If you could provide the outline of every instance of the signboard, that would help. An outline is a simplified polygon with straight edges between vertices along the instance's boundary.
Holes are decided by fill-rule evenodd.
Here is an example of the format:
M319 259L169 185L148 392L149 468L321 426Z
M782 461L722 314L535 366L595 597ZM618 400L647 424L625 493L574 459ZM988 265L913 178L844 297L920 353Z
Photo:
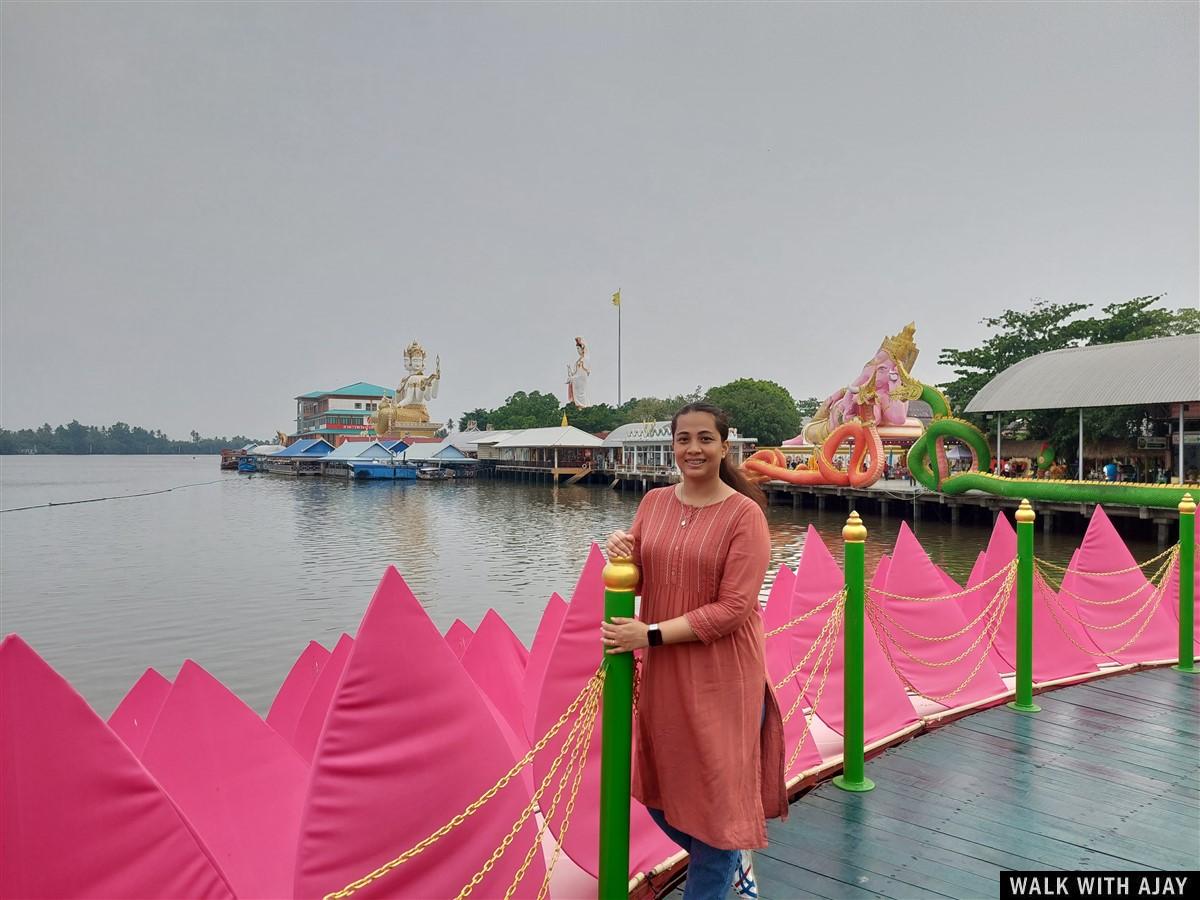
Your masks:
M362 423L328 423L321 426L322 428L330 430L367 430L370 426L364 422Z
M1185 445L1200 444L1200 432L1184 433L1184 441ZM1172 435L1171 443L1177 447L1179 444L1179 434L1176 433Z
M1137 445L1139 449L1167 449L1167 437L1150 437L1142 436L1137 438Z

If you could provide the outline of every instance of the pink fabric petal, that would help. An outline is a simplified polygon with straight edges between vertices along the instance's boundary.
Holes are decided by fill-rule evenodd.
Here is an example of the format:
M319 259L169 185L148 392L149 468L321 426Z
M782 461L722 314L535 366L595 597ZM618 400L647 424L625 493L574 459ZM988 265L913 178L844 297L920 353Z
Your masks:
M445 640L460 660L475 634L461 619L456 618L445 634Z
M593 545L575 588L550 656L537 709L535 733L540 736L549 730L596 672L602 660L598 629L604 615L604 589L601 575L605 561L598 547ZM598 875L600 721L597 717L585 771L568 831L563 845L566 853L583 869L593 875ZM634 800L631 807L630 873L649 870L679 850L652 821L641 804ZM535 780L540 782L561 747L568 725L535 761ZM556 836L561 817L561 806L552 823Z
M970 587L978 583L983 578L982 573L986 558L986 551L980 551L977 555L976 559L969 574L966 587ZM964 602L964 612L966 607Z
M1105 653L1123 664L1173 659L1178 657L1177 621L1173 620L1168 607L1158 600L1151 600L1153 588L1140 570L1134 569L1119 575L1091 575L1135 567L1137 563L1101 507L1096 506L1071 571L1064 575L1059 595L1073 595L1078 615L1092 639ZM1110 605L1082 602L1078 598L1090 601L1110 601L1128 595L1123 602Z
M311 762L315 754L316 747L323 729L331 702L354 645L354 639L344 633L339 639L327 662L323 667L306 700L297 722L295 733L291 742L305 762Z
M769 632L787 623L791 617L791 600L795 585L796 573L786 565L781 565L777 572L771 586L763 613L764 619L764 632Z
M109 718L108 725L125 743L136 756L140 756L160 710L171 688L171 682L152 668L148 668L125 696Z
M523 711L523 721L527 738L532 740L534 736L536 714L546 670L555 641L567 610L567 602L557 593L553 593L544 610L536 632L526 667L522 687Z
M879 637L886 641L894 665L921 694L950 707L963 706L1005 693L1006 687L987 657L986 636L976 643L986 622L956 637L934 641L913 637L906 630L928 637L945 637L963 628L968 623L960 605L953 600L939 603L899 600L883 594L879 603L895 622L883 621L886 627ZM907 524L902 523L883 589L892 594L928 599L942 597L950 592ZM933 666L927 663L945 663L965 653L963 658L949 665ZM905 650L923 661L912 660Z
M219 863L239 897L286 897L291 889L297 831L309 768L287 741L203 668L190 660L184 662L142 754L144 765L180 807Z
M330 652L318 642L312 640L300 654L280 687L266 717L266 722L288 741L293 737L306 701L323 668L330 658Z
M295 897L320 897L345 886L413 847L462 811L510 769L514 761L482 697L397 571L389 566L364 617L330 711L313 767L298 843ZM518 778L447 835L376 882L359 890L355 897L453 898L496 848L530 800ZM509 849L473 892L480 897L502 897L535 834L532 816ZM515 895L534 896L541 885L545 869L539 852Z
M869 743L900 731L919 720L902 684L888 663L869 621L865 620L864 628L864 739ZM834 559L814 528L810 524L798 570L792 609L793 616L798 616L840 590L844 584L844 571ZM831 728L840 733L844 730L844 632L838 636L839 644L830 667L817 715ZM823 612L806 619L796 630L792 644L792 656L798 663L816 638L824 621ZM876 568L876 578L885 578L891 560L885 555ZM815 701L820 677L819 671L810 686L807 699L811 703ZM799 682L808 676L804 673Z
M16 898L55 897L153 898L231 897L235 896L219 867L179 810L126 746L75 691L20 638L10 634L0 645L0 828L0 895Z
M524 739L523 708L521 692L523 669L511 629L493 609L489 609L484 616L470 644L461 659L462 664L477 686L490 700L511 728ZM523 740L525 747L518 756L528 750L528 740Z
M1053 681L1095 671L1095 661L1081 647L1094 650L1093 644L1082 632L1080 626L1052 605L1052 596L1035 580L1033 613L1034 621L1033 678L1035 682ZM997 518L976 583L981 582L1001 571L1017 557L1017 534L1005 515ZM1016 586L1014 582L993 650L991 660L997 671L1006 674L1014 673L1016 666ZM1000 588L1004 576L999 576L986 587L969 595L970 603L964 604L964 614L971 620L993 599Z
M953 594L961 592L963 588L947 573L939 566L934 565L948 592Z

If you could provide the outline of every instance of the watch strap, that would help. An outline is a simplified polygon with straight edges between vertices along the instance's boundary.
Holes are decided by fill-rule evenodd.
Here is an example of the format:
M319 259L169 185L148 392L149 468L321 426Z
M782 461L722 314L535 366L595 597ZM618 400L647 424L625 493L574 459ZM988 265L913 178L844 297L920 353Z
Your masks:
M648 626L647 638L649 647L656 647L663 645L663 636L658 624L652 624Z

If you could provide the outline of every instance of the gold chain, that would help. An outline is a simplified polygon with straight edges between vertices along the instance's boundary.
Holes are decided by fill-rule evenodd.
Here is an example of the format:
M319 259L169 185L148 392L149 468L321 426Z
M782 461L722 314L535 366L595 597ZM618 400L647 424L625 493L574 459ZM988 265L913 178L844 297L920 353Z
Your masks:
M1090 623L1080 618L1071 612L1059 598L1055 597L1055 601L1059 606L1061 611L1075 622L1088 629L1106 631L1114 631L1131 623L1141 615L1158 597L1160 599L1166 585L1160 586L1147 582L1140 590L1150 586L1151 591L1145 602L1127 618L1119 622L1109 625L1102 625Z
M965 634L979 624L990 611L993 605L1003 593L1010 592L1016 579L1016 569L1013 565L1007 577L989 603L983 607L977 616L957 631L946 635L930 636L920 634L912 631L888 612L883 604L875 604L878 613L904 632L915 638L929 642L940 642L950 640Z
M1137 594L1144 590L1147 585L1158 586L1159 580L1168 577L1178 555L1178 547L1175 552L1165 560L1156 572L1148 578L1146 582L1124 595L1112 600L1103 601L1086 598L1063 586L1064 578L1059 580L1058 584L1054 584L1045 571L1038 571L1045 583L1053 588L1056 592L1065 593L1079 602L1089 605L1098 606L1107 606L1116 605L1131 599ZM1069 574L1079 574L1073 572Z
M775 636L799 624L830 604L844 598L846 594L845 587L836 594L833 595L814 608L782 625L766 633L763 638Z
M1094 572L1072 569L1038 558L1034 558L1042 565L1061 572L1098 577L1104 577L1120 575L1140 570L1156 562L1165 556L1177 552L1180 544L1176 544L1152 558L1145 561L1123 569L1106 572Z
M845 599L844 595L827 618L816 638L805 655L781 681L773 686L776 691L780 690L804 668L812 654L819 644L823 647L823 639L837 615L840 608L844 608Z
M942 704L962 691L976 676L994 643L1003 620L1003 614L1008 602L1007 596L1004 602L996 607L994 614L985 627L984 633L991 629L988 642L971 672L950 692L939 695L927 694L920 690L895 663L887 640L880 641L886 657L892 669L908 690L917 695Z
M460 891L455 900L465 900L491 870L515 839L517 834L538 806L541 799L568 753L571 753L570 763L559 783L559 787L553 802L557 804L563 785L575 760L575 752L581 739L579 734L584 726L585 715L595 695L594 691L585 703L583 712L569 731L557 756L515 823L483 865Z
M590 724L586 731L585 739L581 755L581 763L575 774L555 849L539 890L536 900L542 900L547 895L552 874L559 858L574 808L578 791L586 766L587 756L594 731ZM594 703L589 717L593 723L598 713L598 700ZM511 894L506 894L505 900L510 900Z
M1015 558L1012 562L975 586L957 592L935 597L926 597L908 596L889 592L879 588L872 587L868 588L868 594L874 594L893 599L914 602L932 603L961 598L980 590L993 581L1005 574L1010 566L1015 567L1016 563Z
M405 862L418 855L465 821L511 782L556 735L592 693L602 690L606 670L602 667L588 681L567 709L541 740L498 781L447 823L408 850L340 890L325 895L324 900L343 900L364 887L383 877Z
M805 726L794 749L785 766L785 777L795 763L809 733L823 694L827 677L835 652L836 637L843 617L839 615L838 624L828 642L829 651L826 657L820 683L812 706L809 713L806 717ZM839 610L844 611L844 604L839 604Z
M895 639L894 635L886 626L879 614L880 605L870 602L867 606L868 616L871 620L873 625L895 644L904 655L915 662L930 668L945 668L956 664L966 658L979 644L984 638L987 633L987 625L971 644L959 655L951 659L935 662L924 659L913 654L901 643ZM1009 597L1009 592L999 592L985 609L992 610L998 608L1003 609L1007 604Z
M578 762L580 773L586 766L586 757L599 705L599 694L593 694L585 704L576 727L565 743L573 743L575 748L561 777L549 808L543 812L542 822L534 836L533 842L504 894L505 900L509 900L516 891L541 846L544 835L561 798L563 787L571 778ZM546 888L557 860L555 856L544 876L541 891ZM564 825L559 837L559 845L565 835L567 815L564 819Z
M1060 603L1050 590L1050 596L1053 602L1047 604L1047 610L1071 643L1082 652L1090 656L1109 658L1114 654L1122 652L1133 644L1140 636L1153 618L1153 611L1148 615L1143 623L1132 637L1122 645L1109 651L1099 651L1091 650L1080 645L1069 632L1054 610L1054 605ZM1160 601L1165 591L1165 587L1156 591ZM1043 580L1043 585L1049 592L1049 586ZM1066 613L1065 608L1060 606L1061 611ZM1091 627L1084 624L1085 628Z

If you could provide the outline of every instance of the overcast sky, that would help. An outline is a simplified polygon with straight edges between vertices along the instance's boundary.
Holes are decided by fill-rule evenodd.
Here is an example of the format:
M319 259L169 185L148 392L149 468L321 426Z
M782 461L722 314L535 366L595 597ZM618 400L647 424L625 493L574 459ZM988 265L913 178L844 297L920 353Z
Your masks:
M1165 291L1173 308L1198 302L1198 98L1197 3L579 4L4 3L3 10L2 426L126 421L171 433L266 435L294 428L295 395L363 380L394 387L403 373L401 350L414 338L442 360L441 396L430 405L435 420L499 404L514 390L564 391L576 333L591 344L593 400L616 401L617 316L609 295L623 290L623 395L669 395L745 376L778 380L798 397L825 396L854 376L882 339L914 318L922 354L914 375L941 381L937 351L979 342L982 316L1038 298L1102 303Z

